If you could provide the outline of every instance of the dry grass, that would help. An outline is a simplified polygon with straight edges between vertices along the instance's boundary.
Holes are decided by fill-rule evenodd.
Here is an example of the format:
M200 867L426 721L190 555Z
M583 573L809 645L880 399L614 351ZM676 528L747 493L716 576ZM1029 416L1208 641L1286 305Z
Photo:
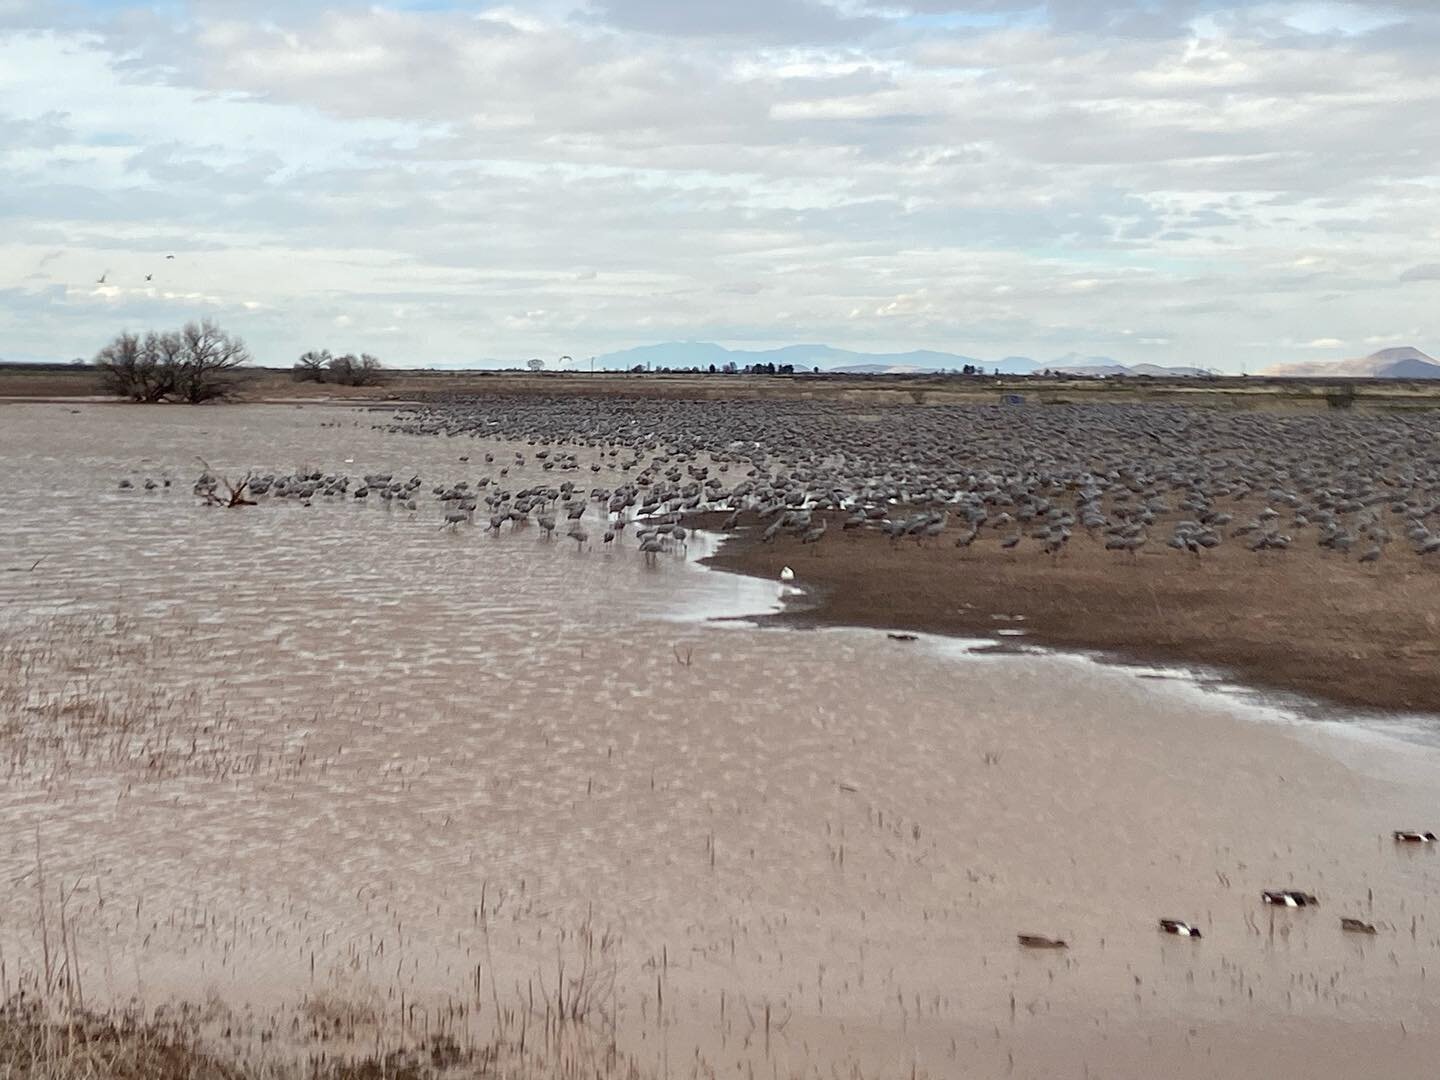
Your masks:
M235 1013L214 997L208 1003L161 1006L147 1014L135 1008L87 1009L67 973L75 961L70 945L55 960L65 970L51 971L49 938L45 938L46 969L6 977L10 996L0 1001L0 1080L426 1080L504 1077L513 1080L640 1080L649 1074L617 1048L615 1016L608 1008L614 991L616 938L586 925L559 937L551 979L538 972L506 1002L495 997L495 1011L484 1025L464 1002L429 1013L407 1005L402 991L398 1013L385 1002L396 995L373 988L358 994L331 989L314 992L297 1010L279 1006L271 1014Z
M465 1047L450 1036L435 1036L414 1047L344 1057L313 1050L308 1059L255 1062L208 1046L198 1017L188 1010L178 1019L145 1020L126 1013L101 1014L73 1012L55 1015L31 1001L15 999L0 1006L0 1077L4 1080L430 1080L434 1078L506 1077L515 1080L641 1080L641 1070L608 1047L589 1045L579 1039L528 1050L512 1039L498 1038L481 1046Z
M221 780L242 776L292 776L309 762L304 745L293 744L281 731L268 740L257 740L253 731L241 732L225 698L224 688L198 679L188 691L178 692L153 676L180 667L201 672L205 660L182 637L143 630L126 614L56 615L7 623L0 631L0 770L11 779L24 775L63 776L80 767L103 767L129 776L132 783L149 783L183 776Z
M78 960L71 927L61 927L64 948L51 941L43 864L37 851L36 874L43 969L6 975L6 998L0 999L0 1080L418 1080L498 1076L524 1080L641 1080L641 1068L617 1049L614 1014L607 1009L615 985L614 937L583 926L557 943L553 981L538 973L507 1002L495 998L495 1011L485 1023L464 1002L431 1012L407 1006L400 991L398 1012L386 1000L397 995L372 988L357 995L330 989L314 992L297 1010L279 1006L271 1014L234 1013L218 1000L159 1007L147 1014L134 1008L87 1009L77 987Z
M538 973L507 1002L495 997L495 1011L485 1023L462 1001L431 1012L407 1005L400 991L398 1012L386 1002L397 994L374 988L356 994L328 988L311 994L298 1009L279 1007L269 1014L235 1013L214 997L208 1003L161 1006L148 1014L133 1008L87 1009L69 973L77 960L68 940L52 971L49 933L42 928L45 969L7 977L8 997L0 1001L0 1080L429 1080L435 1078L505 1077L514 1080L642 1080L645 1072L617 1048L615 1016L607 1007L614 991L616 938L585 925L557 942L552 980ZM45 880L37 852L37 880Z
M32 1080L239 1080L247 1074L200 1051L182 1027L140 1023L126 1016L104 1017L78 1012L55 1018L34 1002L14 998L0 1007L0 1077Z

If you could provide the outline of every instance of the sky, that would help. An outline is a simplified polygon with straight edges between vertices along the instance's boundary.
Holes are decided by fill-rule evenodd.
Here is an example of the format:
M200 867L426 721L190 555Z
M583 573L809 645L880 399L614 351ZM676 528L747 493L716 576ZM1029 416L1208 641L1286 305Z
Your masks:
M707 340L742 348L818 342L864 351L943 350L983 358L1080 354L1240 371L1274 362L1359 356L1391 344L1440 351L1440 1L1254 2L1239 0L406 0L370 5L309 0L0 0L0 359L89 358L114 334L209 317L246 339L259 362L285 366L307 348L371 352L391 366L456 366L594 354L665 340Z

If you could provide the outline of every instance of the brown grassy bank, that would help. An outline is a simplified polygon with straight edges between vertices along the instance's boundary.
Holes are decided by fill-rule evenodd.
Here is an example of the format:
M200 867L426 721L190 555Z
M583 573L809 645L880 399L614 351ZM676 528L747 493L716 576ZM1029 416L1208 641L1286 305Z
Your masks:
M1101 651L1129 660L1219 668L1254 686L1296 692L1346 706L1389 711L1440 710L1440 564L1426 565L1401 544L1393 544L1380 564L1367 566L1301 544L1291 551L1256 554L1233 542L1196 559L1162 547L1131 558L1080 534L1056 560L1037 551L1002 552L993 538L958 551L947 536L925 546L909 539L895 544L877 533L839 535L838 520L823 543L805 548L793 536L762 544L758 529L745 530L728 541L710 563L720 568L772 579L788 564L810 596L772 620L790 626L849 625L975 636L1023 627L1027 644Z

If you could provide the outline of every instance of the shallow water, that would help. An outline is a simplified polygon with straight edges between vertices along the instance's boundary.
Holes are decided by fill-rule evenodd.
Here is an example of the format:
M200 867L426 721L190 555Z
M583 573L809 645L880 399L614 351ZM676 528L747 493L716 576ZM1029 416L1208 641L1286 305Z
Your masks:
M1116 1062L1164 1029L1203 1028L1216 1040L1335 1020L1412 1041L1433 1036L1431 977L1440 952L1434 905L1440 860L1390 843L1392 827L1433 827L1437 751L1273 722L1289 714L1068 656L974 654L971 643L852 630L788 633L706 618L773 607L782 587L700 569L705 540L649 565L626 537L607 551L522 531L439 528L443 512L427 495L416 513L348 499L225 510L201 507L189 488L200 468L418 473L426 485L494 474L478 441L385 435L368 426L386 413L274 406L203 409L0 405L0 516L7 542L0 573L0 770L0 934L7 984L41 967L39 875L53 922L61 887L89 1000L217 999L271 1009L321 995L398 1012L398 1003L515 1000L589 959L598 1003L627 1047L645 1059L822 1070L853 1060L878 1070L1014 1067L1017 1075L1053 1075L1054 1055L1084 1049ZM1261 888L1300 887L1322 894L1320 912L1274 913L1258 904ZM1207 934L1199 943L1157 934L1159 915L1195 920ZM1065 953L1019 951L1017 930L1065 936ZM1340 934L1340 913L1378 923L1373 940ZM173 477L169 491L118 490L119 478ZM559 483L531 460L505 484ZM576 486L615 485L618 473L580 471ZM1203 1076L1205 1035L1186 1036Z

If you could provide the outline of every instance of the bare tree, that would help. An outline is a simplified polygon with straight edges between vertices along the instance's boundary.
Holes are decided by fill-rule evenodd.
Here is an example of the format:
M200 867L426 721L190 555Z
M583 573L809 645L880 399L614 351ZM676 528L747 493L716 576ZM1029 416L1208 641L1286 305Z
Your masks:
M532 372L542 372L545 368L545 362L539 358L533 358L527 361L527 368Z
M332 356L328 349L308 351L300 356L294 366L293 376L296 381L325 382L325 370L332 360Z
M340 385L350 385L351 379L351 372L358 362L358 358L352 354L345 354L331 358L327 365L330 381Z
M379 359L368 353L357 357L353 354L346 354L329 360L328 371L332 380L340 385L359 386L367 386L378 385L382 380L382 365Z
M371 354L362 353L353 376L353 385L361 386L379 385L383 380L383 366L380 360Z
M225 333L212 320L206 319L198 323L190 321L180 332L182 347L178 391L187 402L194 404L224 396L228 389L226 373L249 361L251 355L242 340Z
M121 333L100 351L95 358L95 366L99 369L104 387L110 392L137 402L155 403L173 394L178 390L183 348L180 335L173 333L159 334L150 330L143 339L129 332Z
M149 332L143 337L127 332L120 333L95 356L95 363L107 391L137 402L153 403L177 397L193 404L222 396L227 388L224 373L248 361L250 356L242 341L223 332L210 319L199 323L189 323L179 332Z
M137 335L122 331L96 354L94 363L101 375L102 384L108 392L135 400L144 400L139 391L140 339Z

